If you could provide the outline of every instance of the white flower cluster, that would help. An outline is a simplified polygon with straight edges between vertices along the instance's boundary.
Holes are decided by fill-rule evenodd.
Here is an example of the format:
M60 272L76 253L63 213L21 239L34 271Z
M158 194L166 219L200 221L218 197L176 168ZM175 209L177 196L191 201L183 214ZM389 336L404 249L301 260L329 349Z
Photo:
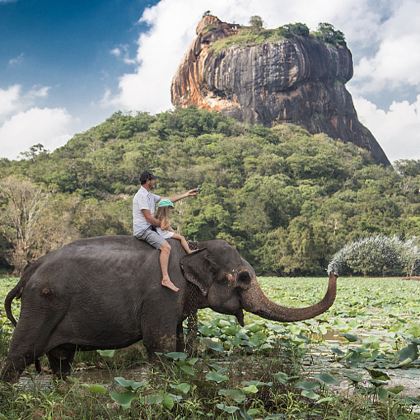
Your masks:
M420 253L419 238L415 237L406 240L402 240L397 236L390 237L383 235L375 235L377 236L363 238L350 243L346 245L334 255L328 266L327 273L334 272L341 275L346 274L379 275L405 275L412 276L420 273Z

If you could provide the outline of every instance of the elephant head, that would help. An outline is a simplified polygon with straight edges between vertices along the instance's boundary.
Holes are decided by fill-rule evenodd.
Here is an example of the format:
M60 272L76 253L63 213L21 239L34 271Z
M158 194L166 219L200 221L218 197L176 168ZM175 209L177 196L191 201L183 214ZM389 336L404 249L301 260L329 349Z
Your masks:
M201 307L209 307L217 312L235 315L242 326L243 324L243 309L267 319L282 322L292 322L312 318L326 311L334 302L336 295L336 283L337 275L330 272L327 292L321 301L311 306L300 308L290 308L279 305L267 298L261 289L257 281L255 272L251 265L244 259L240 255L236 249L223 240L213 240L200 242L201 249L181 258L180 262L183 273L187 281L197 286L203 296L204 303Z

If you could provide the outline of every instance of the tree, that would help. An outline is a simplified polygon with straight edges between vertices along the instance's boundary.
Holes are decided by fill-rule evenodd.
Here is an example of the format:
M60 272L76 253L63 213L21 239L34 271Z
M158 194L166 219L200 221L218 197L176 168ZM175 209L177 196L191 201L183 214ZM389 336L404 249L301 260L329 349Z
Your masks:
M309 35L309 29L306 24L298 22L297 23L293 23L284 25L280 27L279 27L278 31L279 29L280 34L288 38L290 37L297 36L308 37Z
M1 233L12 245L12 251L8 258L16 274L20 274L27 263L77 236L77 233L67 229L66 214L63 208L55 209L56 204L49 193L27 179L10 176L0 181L0 225Z
M332 24L323 22L318 24L317 31L313 34L323 41L332 44L345 46L346 44L345 37L343 32L334 28Z
M260 32L263 28L263 21L261 17L256 15L252 16L251 16L249 20L249 24L251 25L253 31L258 32Z
M22 152L18 155L24 159L29 159L34 160L37 156L41 155L45 155L49 153L49 151L40 143L39 143L30 147L28 151Z

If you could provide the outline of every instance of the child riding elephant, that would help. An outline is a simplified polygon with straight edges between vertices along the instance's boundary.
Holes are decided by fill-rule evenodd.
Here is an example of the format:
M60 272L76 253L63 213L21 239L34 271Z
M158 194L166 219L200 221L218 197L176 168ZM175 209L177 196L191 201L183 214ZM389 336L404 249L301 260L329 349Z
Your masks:
M145 241L160 251L160 263L162 274L161 285L177 292L179 289L171 280L168 273L168 265L171 247L166 238L157 232L157 228L166 229L165 221L157 219L154 215L155 207L156 203L160 201L162 197L152 192L153 188L155 190L157 177L147 170L141 174L140 179L141 186L133 198L133 235L137 238ZM198 189L192 189L169 199L172 204L184 198L197 195ZM173 238L181 240L180 238Z

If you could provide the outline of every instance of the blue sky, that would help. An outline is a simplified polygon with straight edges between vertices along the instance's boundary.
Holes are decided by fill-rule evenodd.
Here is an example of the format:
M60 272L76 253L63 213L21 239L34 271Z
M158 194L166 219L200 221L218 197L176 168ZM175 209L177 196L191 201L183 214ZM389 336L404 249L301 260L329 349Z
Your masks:
M0 43L0 88L17 83L24 89L29 89L34 85L51 86L50 93L43 103L52 107L65 105L70 113L95 112L90 108L91 101L101 97L105 86L115 86L119 75L128 67L123 61L118 61L109 51L121 44L129 47L129 53L135 53L136 48L133 42L141 31L145 30L147 25L138 21L145 7L152 5L152 1L128 0L54 0L23 0L0 2L0 37L4 42Z
M50 150L63 144L74 134L99 123L117 110L159 112L171 108L169 90L171 78L195 34L195 27L205 10L210 10L222 20L246 24L251 15L259 14L268 28L291 22L302 21L314 30L318 22L327 21L344 31L354 59L355 75L347 86L352 95L360 120L371 130L392 160L403 158L420 158L420 32L420 0L342 0L335 2L324 0L182 0L141 1L137 0L75 0L71 1L29 0L0 0L0 157L14 158L33 144L41 142Z

